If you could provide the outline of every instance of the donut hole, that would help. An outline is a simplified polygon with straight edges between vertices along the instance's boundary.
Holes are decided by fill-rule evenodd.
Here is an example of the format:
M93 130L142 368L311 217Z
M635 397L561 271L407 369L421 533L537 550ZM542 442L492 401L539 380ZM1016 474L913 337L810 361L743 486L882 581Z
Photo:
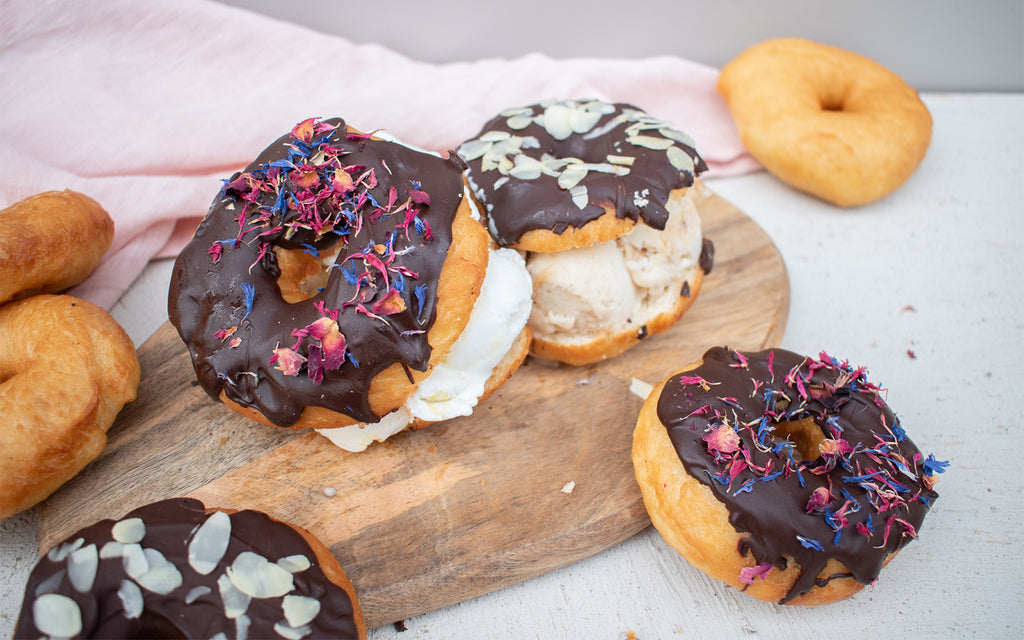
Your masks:
M802 460L814 460L820 456L820 445L826 439L821 429L811 417L776 423L772 430L773 436L778 440L787 440L793 443L796 452L800 455Z
M341 248L342 242L321 251L317 257L304 249L288 249L276 246L274 250L280 272L277 283L284 301L291 304L310 299L326 286L329 275L329 270Z

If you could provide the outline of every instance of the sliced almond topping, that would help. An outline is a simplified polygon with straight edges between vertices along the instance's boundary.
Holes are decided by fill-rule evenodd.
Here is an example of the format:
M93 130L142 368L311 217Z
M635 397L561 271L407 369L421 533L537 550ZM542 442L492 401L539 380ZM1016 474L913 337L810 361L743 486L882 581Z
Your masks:
M551 136L558 140L565 140L572 134L573 130L571 119L572 109L565 104L560 103L556 103L547 107L543 115L543 126Z
M194 587L186 594L185 601L186 604L191 604L201 597L211 592L211 588L205 585L199 585Z
M139 518L129 518L115 523L112 528L112 536L116 541L128 544L141 542L145 535L145 526L143 521Z
M283 599L282 606L284 614L289 626L296 628L306 625L314 620L320 611L321 605L317 599L305 596L293 595L286 595Z
M663 127L658 130L660 134L675 141L680 142L692 148L697 147L694 141L690 136L685 133L670 127Z
M585 185L577 185L569 190L570 195L573 202L579 209L584 209L589 203L589 199L587 189Z
M533 158L520 154L515 157L515 165L507 174L513 177L524 180L530 180L538 178L543 173L544 167L541 162Z
M174 564L166 560L162 553L155 549L148 548L143 550L149 567L144 573L137 577L132 576L140 586L154 593L162 595L167 595L182 584L183 580L181 573Z
M654 150L664 150L669 148L673 144L672 140L652 136L640 135L635 135L626 139L632 144Z
M63 562L69 554L80 548L84 543L84 538L79 538L71 542L66 542L51 549L47 554L47 558L54 562Z
M74 589L81 593L86 593L92 589L97 572L99 557L95 544L90 544L75 551L68 556L67 565L69 579Z
M102 559L106 559L122 557L124 553L124 549L125 545L123 543L115 541L109 541L100 549L99 556Z
M581 134L588 132L595 126L600 119L602 114L598 111L592 111L582 108L578 108L571 111L570 116L570 124L574 133Z
M304 626L299 628L292 628L286 624L276 623L273 630L280 636L289 640L299 640L312 632L308 626Z
M51 636L62 638L69 638L81 632L82 628L81 610L74 600L66 596L58 594L44 594L36 599L33 603L33 615L35 626L41 633Z
M687 171L692 172L694 168L693 160L690 155L678 147L672 146L666 150L667 159L673 166L681 171Z
M124 616L129 619L136 619L140 616L144 609L144 597L140 589L134 582L127 580L122 580L119 588L117 594L122 603Z
M293 586L292 574L263 557L253 552L246 551L239 554L227 570L227 574L231 581L240 591L254 598L265 598L280 597L292 590Z
M283 557L277 561L277 565L281 567L290 573L298 573L306 570L310 568L311 564L309 560L306 556L299 554Z
M559 176L557 181L559 187L566 190L570 190L577 186L586 176L588 172L586 165L582 164L570 164L565 167Z
M529 115L517 114L507 119L506 123L508 127L514 130L520 130L525 128L533 122L533 118Z
M250 596L237 589L231 580L227 575L221 575L218 579L217 583L225 611L225 616L230 619L234 619L244 614L248 607L251 600Z
M606 158L607 162L612 164L626 166L632 166L634 163L636 158L632 156L608 155Z
M149 568L149 564L145 553L140 545L135 543L124 545L122 553L124 570L129 577L136 579L145 573Z
M198 573L202 575L208 575L217 567L228 547L231 536L231 522L227 512L217 511L209 516L205 522L198 528L188 546L188 560L191 567Z
M508 132L499 130L494 130L490 131L487 131L477 138L478 140L488 142L498 142L509 139L512 135Z
M492 142L475 139L466 142L461 145L458 150L459 155L466 161L470 161L482 156L493 146Z

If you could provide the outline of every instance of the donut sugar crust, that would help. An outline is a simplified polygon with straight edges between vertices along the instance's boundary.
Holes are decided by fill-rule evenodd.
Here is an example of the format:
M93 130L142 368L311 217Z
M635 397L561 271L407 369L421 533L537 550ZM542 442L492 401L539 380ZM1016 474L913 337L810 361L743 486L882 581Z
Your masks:
M593 100L553 100L501 112L459 148L473 191L483 205L491 235L498 244L525 252L534 284L534 308L529 324L533 334L532 355L577 366L615 357L646 337L666 330L681 317L698 295L704 274L711 268L713 246L700 235L700 222L691 198L696 176L707 168L687 134L631 105ZM658 252L665 247L685 245L655 269L660 275L656 282L649 277ZM602 289L602 284L615 281L614 293Z
M895 416L879 397L879 388L866 381L864 371L826 357L818 361L778 349L747 354L717 347L659 383L645 401L637 420L632 453L635 475L653 524L668 544L702 572L762 600L783 604L818 605L844 600L874 581L883 568L916 534L934 498L935 473L942 472L945 463L923 456L906 436Z
M298 638L365 639L365 622L354 586L330 551L311 532L258 511L209 508L196 499L174 498L139 507L118 520L106 519L86 527L54 546L32 569L15 632L15 638L59 637L92 638Z
M904 184L923 159L931 142L932 117L916 92L897 75L869 58L841 49L798 38L784 38L765 41L747 49L723 67L716 87L729 107L744 146L767 170L792 187L843 207L855 207L878 200Z
M402 404L461 334L479 292L487 265L489 238L469 199L460 163L351 129L339 118L305 120L268 147L245 170L231 177L175 264L169 296L169 316L189 349L201 386L213 397L261 423L286 428L329 428L376 421ZM281 249L307 251L316 256L337 251L322 283L303 293L304 282L319 269L303 259L282 258ZM292 263L304 272L281 274Z
M39 193L18 202L0 212L0 303L41 293L58 293L83 281L97 266L113 239L114 223L106 211L94 200L80 193L65 190Z
M0 305L0 393L0 438L4 445L0 453L0 519L33 506L51 494L99 455L107 440L105 435L121 408L135 398L141 372L132 340L103 308L71 296L42 294Z

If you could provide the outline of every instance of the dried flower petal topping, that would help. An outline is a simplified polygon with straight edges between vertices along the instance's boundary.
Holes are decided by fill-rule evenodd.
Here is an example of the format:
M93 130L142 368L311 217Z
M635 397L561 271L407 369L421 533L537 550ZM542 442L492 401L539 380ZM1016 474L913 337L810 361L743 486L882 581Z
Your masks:
M882 398L883 388L868 381L865 370L822 353L815 359L776 349L751 354L715 347L704 354L701 366L671 379L658 401L658 418L667 426L681 461L691 475L707 485L730 511L730 522L745 535L739 552L752 554L759 566L784 566L786 557L796 560L802 570L783 603L807 592L830 557L841 561L857 581L867 584L876 579L884 558L913 539L934 498L932 475L947 465L917 451ZM799 440L776 434L776 427L798 424ZM754 573L748 570L740 580L749 585ZM819 436L805 429L820 429Z

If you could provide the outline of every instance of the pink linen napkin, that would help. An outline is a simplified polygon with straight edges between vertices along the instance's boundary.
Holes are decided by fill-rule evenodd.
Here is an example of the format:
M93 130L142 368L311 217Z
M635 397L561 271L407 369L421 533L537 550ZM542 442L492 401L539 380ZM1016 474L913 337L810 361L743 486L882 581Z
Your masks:
M384 129L408 143L439 151L454 149L500 110L549 98L595 98L632 103L690 133L714 176L733 175L759 167L740 144L727 109L715 90L718 70L671 56L635 60L591 59L556 60L536 53L512 60L489 58L466 63L432 64L414 61L379 45L363 45L206 0L146 3L129 0L6 0L0 27L0 209L40 191L72 189L97 199L116 221L115 241L96 272L72 292L109 309L152 258L176 255L219 190L220 179L245 166L265 146L304 118L340 116L362 130Z

